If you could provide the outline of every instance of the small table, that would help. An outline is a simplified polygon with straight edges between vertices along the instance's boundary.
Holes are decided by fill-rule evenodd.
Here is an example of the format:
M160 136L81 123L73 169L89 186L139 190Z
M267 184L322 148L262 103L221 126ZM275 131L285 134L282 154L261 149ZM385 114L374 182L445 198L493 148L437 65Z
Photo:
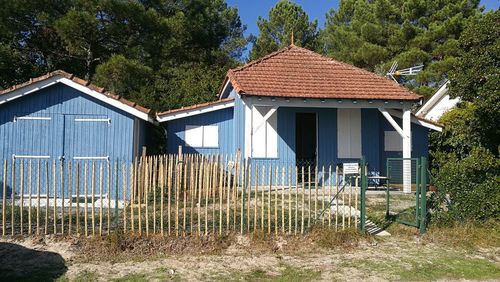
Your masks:
M375 180L379 180L384 181L386 182L387 190L389 186L389 182L390 178L385 176L367 176L368 180L372 179ZM380 186L378 185L374 186L377 188Z
M389 192L390 191L389 186L390 186L389 184L390 178L386 176L369 176L368 179L371 179L385 181L386 183L386 219L390 218L389 217L389 201L390 197Z

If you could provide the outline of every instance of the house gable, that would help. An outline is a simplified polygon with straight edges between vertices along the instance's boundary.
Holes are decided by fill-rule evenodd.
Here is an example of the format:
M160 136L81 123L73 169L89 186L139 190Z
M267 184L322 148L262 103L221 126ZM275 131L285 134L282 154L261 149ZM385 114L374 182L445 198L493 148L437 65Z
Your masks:
M63 83L57 82L39 89L29 95L23 95L0 105L0 137L3 141L0 145L0 156L4 159L13 157L58 158L62 156L68 159L117 159L131 161L137 151L134 147L141 146L144 142L133 134L146 128L147 122L124 110L120 109L80 91Z

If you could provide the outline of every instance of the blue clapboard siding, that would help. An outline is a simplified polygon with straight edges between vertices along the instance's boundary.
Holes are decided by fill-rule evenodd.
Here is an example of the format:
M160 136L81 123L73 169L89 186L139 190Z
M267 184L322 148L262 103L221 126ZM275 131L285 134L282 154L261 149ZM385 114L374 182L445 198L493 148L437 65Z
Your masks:
M293 108L281 107L277 110L278 118L278 158L270 159L256 158L252 159L252 163L259 165L265 165L274 167L291 166L295 166L295 149L296 113L316 113L318 121L317 127L318 153L318 181L322 184L323 178L321 171L324 165L326 173L331 165L333 174L335 170L335 165L347 162L358 162L360 159L345 159L337 157L337 112L335 108L328 109L316 108ZM401 157L403 152L384 152L384 130L393 130L391 126L377 109L361 109L362 122L361 126L362 130L362 153L365 157L368 165L368 171L369 175L385 175L386 159L389 157ZM421 126L412 123L412 134L413 149L412 153L413 157L427 156L428 152L428 130ZM327 184L329 180L327 176L324 180ZM292 179L292 184L296 180Z
M145 143L145 136L138 136L134 145L134 123L137 123L138 131L144 133L148 126L146 122L138 119L128 113L107 104L63 84L57 84L4 104L0 105L0 159L12 161L12 155L45 155L51 157L47 160L51 167L54 160L58 162L60 157L64 156L66 163L72 161L73 157L104 156L109 156L110 160L119 162L120 166L124 163L130 163L134 157L134 152L140 152L139 148ZM103 122L79 122L74 119L110 119L111 123ZM38 120L16 119L24 116L43 118ZM102 162L104 166L106 161L95 161L97 171ZM47 186L42 182L41 193L44 194ZM102 182L107 192L107 175ZM21 159L17 159L16 164L19 170ZM116 187L113 174L111 187ZM80 192L83 193L83 183L80 183ZM60 195L60 187L57 183L58 195ZM24 159L26 165L30 159ZM90 168L88 168L88 177L90 177ZM7 178L10 184L10 172ZM34 165L38 160L32 159ZM46 160L42 160L42 167L43 165ZM116 189L110 189L112 193ZM83 171L81 178L83 182Z
M171 121L167 123L168 139L168 152L176 153L179 145L183 146L183 151L189 153L234 155L237 148L245 148L245 118L245 107L240 96L235 94L235 103L234 110L231 108ZM326 173L331 165L333 174L336 165L347 162L358 162L360 159L341 159L337 157L337 108L280 107L277 111L278 129L278 158L252 158L251 162L254 167L266 165L266 169L272 168L273 172L271 179L275 179L275 168L290 167L295 167L296 163L296 143L296 113L315 113L317 117L318 181L322 184L323 178L321 171L324 165ZM365 157L368 164L368 175L385 175L386 161L388 157L401 157L402 152L384 152L384 131L393 130L391 126L377 109L361 109L361 131L362 153ZM214 149L196 148L185 147L184 136L185 125L219 125L219 148ZM413 153L414 157L427 156L428 136L428 129L412 123L413 139ZM259 183L268 184L268 173L264 179L260 178ZM285 174L285 184L288 185L288 174ZM251 178L253 184L255 180L255 171ZM328 184L329 180L327 177L323 180ZM295 184L295 178L290 179Z
M412 158L428 157L428 143L429 129L414 123L411 124L412 134ZM387 174L386 170L387 158L402 158L402 151L397 152L393 151L385 151L384 144L384 131L395 131L394 129L386 119L382 117L381 121L382 127L380 131L381 137L381 144L380 149L381 155L380 162L380 170L383 175ZM402 119L394 117L394 119L401 127L402 123Z
M0 159L9 158L19 150L23 153L27 153L34 147L34 153L46 154L53 158L58 158L64 152L66 158L72 157L78 153L79 147L92 152L106 152L113 159L132 161L133 143L133 133L134 117L127 113L62 84L57 84L0 106L0 136L1 140L0 149ZM106 124L102 122L92 122L85 125L74 122L74 118L111 118L111 124ZM28 116L49 117L52 120L19 120L14 123L14 117ZM141 120L141 127L146 126ZM37 143L39 136L42 143Z
M197 115L170 121L166 123L168 150L169 153L176 153L178 149L178 146L182 146L183 153L192 154L211 154L234 155L236 150L234 142L234 130L233 107ZM218 126L219 141L218 139L219 146L216 148L195 148L187 146L185 142L185 129L186 125L203 126L210 125L214 125Z
M290 166L295 167L296 163L295 145L296 139L296 113L316 113L318 122L317 135L318 133L318 166L320 171L322 166L325 166L325 171L329 171L327 166L337 164L336 151L337 145L336 136L337 132L336 113L336 109L324 109L289 107L281 107L277 109L278 121L278 157L273 159L257 158L252 158L252 163L259 165L265 165L273 167L280 166L280 170L283 166L288 167ZM319 172L319 183L322 183L322 176ZM288 176L285 176L285 183L288 184ZM295 183L295 179L291 178L292 183ZM334 167L331 169L334 171Z

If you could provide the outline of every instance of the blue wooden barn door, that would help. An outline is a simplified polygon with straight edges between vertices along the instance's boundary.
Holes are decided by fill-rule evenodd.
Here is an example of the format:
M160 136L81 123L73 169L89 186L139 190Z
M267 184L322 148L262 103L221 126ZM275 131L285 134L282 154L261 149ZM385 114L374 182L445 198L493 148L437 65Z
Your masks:
M14 150L13 149L15 159L42 159L59 158L63 153L62 149L63 131L62 129L63 119L62 115L52 114L46 114L42 115L33 115L16 117L14 120L15 143L13 144Z
M64 157L67 160L87 160L91 161L108 160L109 156L107 142L108 132L112 121L107 116L97 115L65 115L64 124L64 145L63 143Z

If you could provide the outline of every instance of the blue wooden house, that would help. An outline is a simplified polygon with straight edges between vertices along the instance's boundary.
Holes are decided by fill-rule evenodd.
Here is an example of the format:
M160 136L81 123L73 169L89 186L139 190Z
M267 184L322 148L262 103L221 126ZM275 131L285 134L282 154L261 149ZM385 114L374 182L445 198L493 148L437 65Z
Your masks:
M181 145L184 152L204 154L234 154L238 148L244 157L258 163L296 165L311 164L320 166L360 160L361 156L366 157L371 175L384 175L387 158L394 157L406 158L428 156L428 130L442 130L439 125L413 115L411 111L415 106L421 103L422 97L386 78L348 64L334 60L300 47L292 45L235 69L229 70L221 88L217 101L158 113L158 121L164 124L167 131L168 150L174 154ZM405 173L411 175L411 167L404 167Z
M140 148L145 144L145 134L149 124L156 122L150 110L142 107L121 97L62 71L56 71L40 77L35 78L25 83L0 91L0 159L32 160L43 159L54 160L118 160L130 163L140 152Z
M141 147L146 144L148 129L156 122L152 111L63 71L55 71L22 84L0 91L0 160L7 161L7 174L0 173L0 184L6 179L7 195L11 195L13 183L16 195L20 193L21 164L24 170L24 182L28 183L31 178L42 184L40 193L61 196L62 181L66 181L64 188L68 197L68 181L73 177L73 197L78 186L80 195L93 184L104 183L105 191L114 199L117 195L114 189L107 191L109 178L109 187L118 187L114 172L117 164L126 164L128 168L134 158L141 154ZM74 164L71 173L65 168L68 163ZM32 163L31 177L28 176L28 166ZM74 168L80 163L79 176ZM49 184L54 182L56 193ZM122 180L119 187L126 185ZM78 176L80 183L75 182ZM15 177L11 177L15 169ZM83 187L86 182L88 187Z

